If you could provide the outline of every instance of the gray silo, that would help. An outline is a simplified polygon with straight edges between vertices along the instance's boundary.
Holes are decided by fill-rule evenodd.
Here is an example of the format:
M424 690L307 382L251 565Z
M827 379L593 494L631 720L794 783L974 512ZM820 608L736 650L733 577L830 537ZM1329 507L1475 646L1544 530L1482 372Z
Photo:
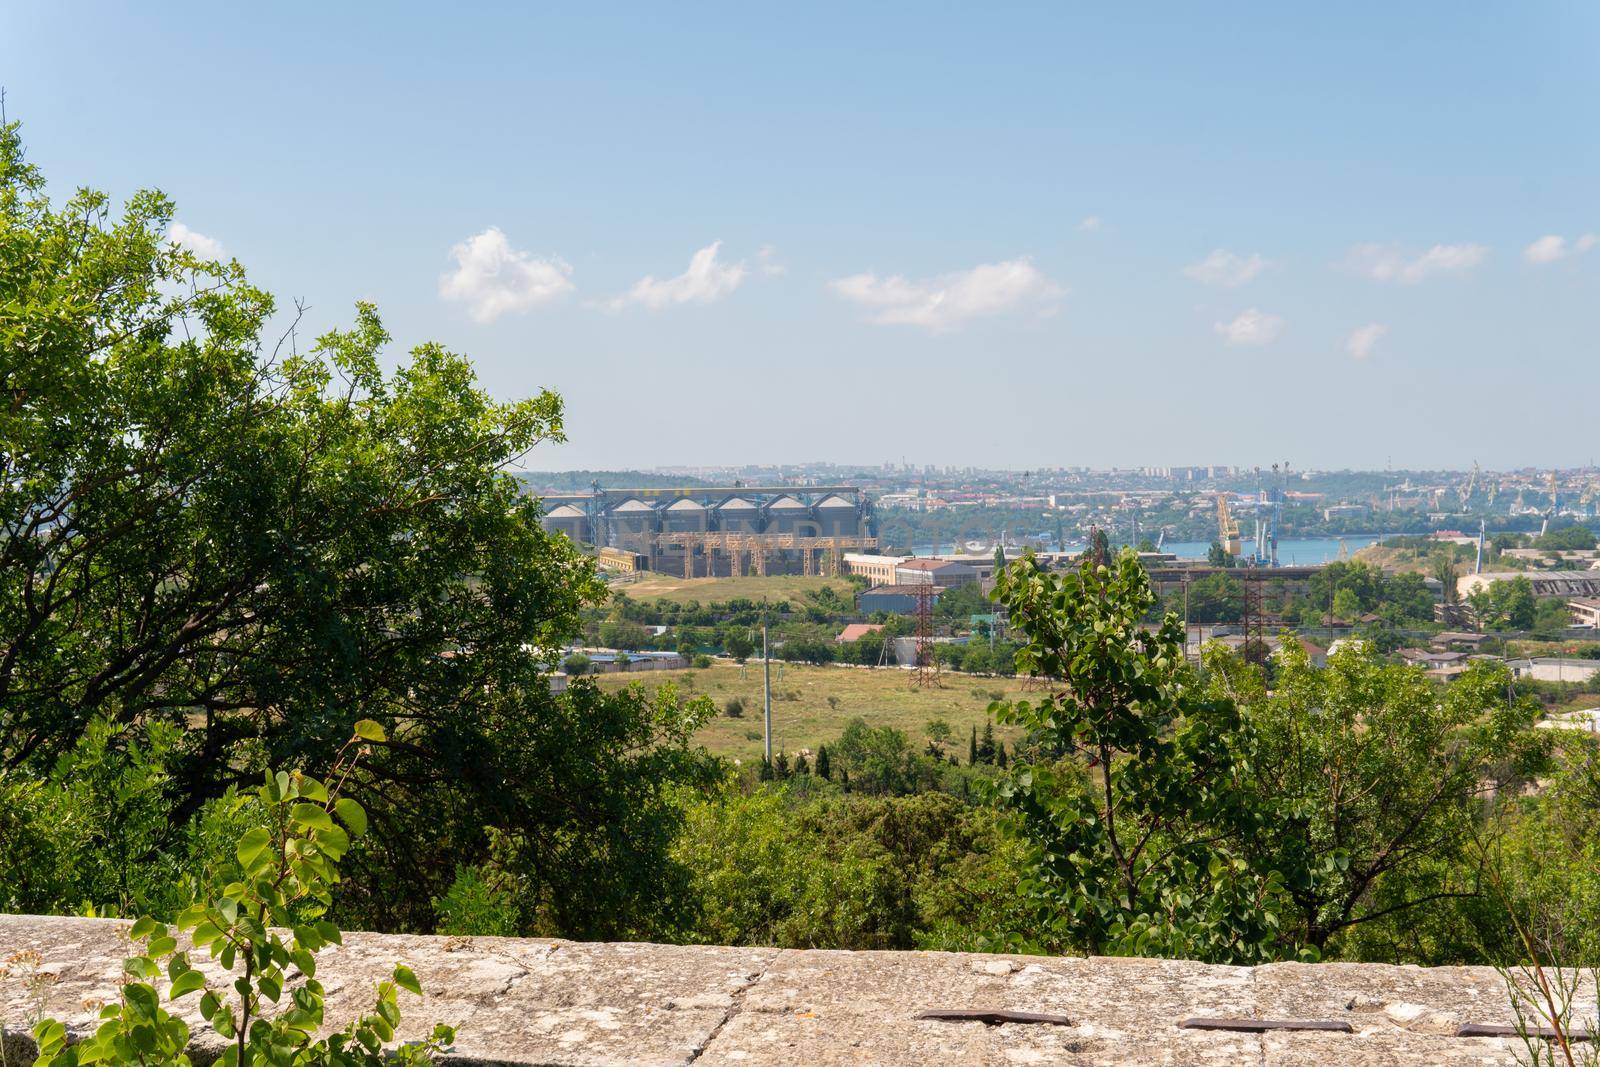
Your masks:
M743 497L734 496L722 501L715 509L718 530L730 533L754 533L759 531L760 511L756 505Z
M766 506L766 522L763 532L771 534L793 534L814 535L816 525L811 519L811 508L791 496L786 495L778 497Z
M552 509L541 518L541 525L547 532L564 534L574 542L591 542L588 517L582 509L570 504L565 504Z
M814 510L820 536L829 537L841 537L856 536L859 532L859 519L856 504L834 493L817 503Z

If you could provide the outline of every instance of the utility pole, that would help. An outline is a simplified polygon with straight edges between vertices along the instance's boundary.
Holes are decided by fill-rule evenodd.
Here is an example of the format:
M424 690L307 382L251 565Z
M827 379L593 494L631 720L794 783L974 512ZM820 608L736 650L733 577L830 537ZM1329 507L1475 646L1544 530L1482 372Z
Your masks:
M767 604L764 596L762 607L762 652L764 681L763 685L764 705L764 752L766 761L770 764L772 757L771 735L772 729L770 659L768 645Z

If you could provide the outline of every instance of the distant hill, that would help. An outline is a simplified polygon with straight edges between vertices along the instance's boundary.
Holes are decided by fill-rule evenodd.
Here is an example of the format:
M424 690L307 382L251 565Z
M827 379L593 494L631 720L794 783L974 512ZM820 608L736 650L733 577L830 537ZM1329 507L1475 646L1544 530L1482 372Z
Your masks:
M642 488L700 487L710 484L702 480L686 476L657 474L634 471L601 471L578 470L553 472L537 471L520 472L517 476L534 493L569 494L588 492L596 481L603 488Z

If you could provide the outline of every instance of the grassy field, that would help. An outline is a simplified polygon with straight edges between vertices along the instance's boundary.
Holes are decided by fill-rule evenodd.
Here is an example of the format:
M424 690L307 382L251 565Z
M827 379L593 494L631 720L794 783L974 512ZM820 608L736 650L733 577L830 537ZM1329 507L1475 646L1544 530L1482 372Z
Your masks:
M970 728L975 725L982 731L989 702L1000 694L1013 698L1022 691L1016 680L946 675L942 689L912 689L909 672L903 670L813 666L772 663L774 746L792 754L834 739L851 719L860 716L873 725L890 725L905 732L919 748L925 743L924 724L933 719L944 719L953 729L956 753L965 761ZM602 688L613 689L636 682L650 690L671 679L685 695L708 694L717 706L718 714L700 733L697 739L713 752L746 760L760 758L762 719L762 669L755 661L744 667L721 661L707 669L598 676ZM730 719L722 710L731 697L743 699L744 716ZM997 728L997 733L1010 744L1018 734L1012 728Z
M848 602L853 602L854 590L847 579L815 576L794 576L702 578L687 579L645 571L638 579L614 583L612 588L637 601L661 599L677 603L696 601L702 604L739 599L758 601L764 596L774 603L786 600L797 605L802 603L807 592L831 587Z

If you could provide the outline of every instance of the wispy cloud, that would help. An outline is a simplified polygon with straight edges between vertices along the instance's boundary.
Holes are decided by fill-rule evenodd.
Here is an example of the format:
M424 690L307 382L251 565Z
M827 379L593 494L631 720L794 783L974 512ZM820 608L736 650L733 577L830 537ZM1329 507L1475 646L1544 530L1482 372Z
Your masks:
M1231 321L1214 323L1214 330L1228 345L1258 345L1270 343L1280 335L1285 324L1281 317L1265 313L1254 307L1241 312Z
M1345 346L1347 353L1355 359L1365 361L1371 354L1374 347L1388 332L1388 326L1378 323L1371 323L1355 329L1349 336Z
M1026 256L916 281L897 275L882 277L873 273L862 273L835 280L829 284L838 297L871 310L870 321L885 325L913 325L935 333L951 332L974 319L1027 311L1045 315L1053 313L1066 290L1046 277Z
M1345 268L1380 282L1404 284L1416 284L1433 275L1465 272L1481 264L1487 258L1488 250L1484 245L1468 244L1436 245L1419 255L1413 255L1394 245L1364 244L1352 247L1344 262Z
M1523 250L1523 256L1527 262L1535 264L1545 264L1585 253L1593 249L1600 240L1595 233L1587 233L1575 238L1570 244L1562 235L1546 235L1532 242Z
M771 244L761 246L757 253L757 266L762 274L770 277L783 276L787 270L787 266L779 257L777 251Z
M1083 218L1078 225L1078 230L1086 232L1093 232L1101 230L1104 225L1103 220L1098 215L1088 215Z
M558 257L540 258L513 248L502 231L492 226L454 246L449 254L456 264L454 271L440 277L439 294L444 300L464 305L474 322L489 323L509 312L520 312L561 299L575 290L570 277L573 268Z
M192 229L180 221L175 221L170 224L167 236L172 244L185 248L204 260L221 260L226 253L220 241Z
M619 311L634 305L656 310L687 303L711 303L726 297L738 288L748 273L744 263L722 264L718 260L721 241L715 242L695 252L686 271L674 277L663 279L647 276L639 280L626 292L606 302L604 306L610 311Z
M1245 284L1261 273L1270 263L1259 254L1254 253L1246 257L1219 247L1212 251L1205 259L1184 268L1184 273L1191 278L1204 284L1233 288Z

